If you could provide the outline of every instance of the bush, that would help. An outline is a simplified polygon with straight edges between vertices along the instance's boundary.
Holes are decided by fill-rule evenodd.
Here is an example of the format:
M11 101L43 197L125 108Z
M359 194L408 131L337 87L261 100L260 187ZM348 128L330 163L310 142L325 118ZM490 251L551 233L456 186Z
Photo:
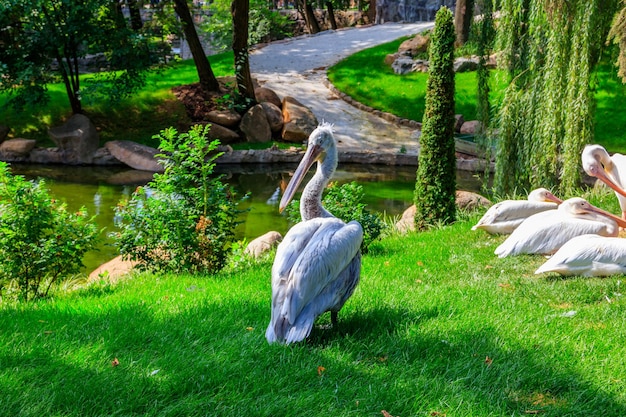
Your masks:
M372 242L379 238L384 229L387 227L379 215L368 211L365 204L361 202L364 196L363 188L355 182L347 183L340 186L335 182L331 182L324 195L323 200L324 207L335 216L345 222L356 220L361 224L364 234L361 249L362 253L367 253L367 248ZM299 200L293 200L291 204L287 207L287 213L289 220L295 223L300 222Z
M219 144L217 140L209 143L206 137L211 126L194 126L188 133L179 133L173 128L166 129L154 138L160 139L160 149L163 153L158 155L166 168L163 174L155 174L154 179L145 187L138 187L129 200L121 201L116 210L120 232L113 235L124 258L138 261L140 268L157 271L201 273L211 273L223 269L234 238L234 231L239 213L234 191L222 183L220 176L213 175L214 161L220 154L215 151Z
M68 212L65 204L51 199L43 181L28 181L21 176L15 176L10 173L8 164L0 162L0 296L9 296L26 301L47 296L51 286L80 271L84 254L95 247L98 231L92 217L88 217L84 208L75 213Z

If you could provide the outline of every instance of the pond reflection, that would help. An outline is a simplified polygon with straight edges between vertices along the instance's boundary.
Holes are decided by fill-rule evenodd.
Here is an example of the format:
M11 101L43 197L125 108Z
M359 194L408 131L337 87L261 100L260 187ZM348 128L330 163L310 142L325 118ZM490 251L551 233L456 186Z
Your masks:
M77 210L83 205L90 215L94 215L98 226L103 229L102 242L98 251L87 254L84 260L87 272L118 255L117 251L107 234L115 230L114 221L114 208L121 199L128 198L137 186L147 184L152 178L152 173L120 167L84 167L11 164L12 173L31 179L43 178L54 197L67 203L69 210ZM225 180L234 188L240 197L248 196L239 207L246 211L240 216L241 223L236 230L236 238L251 240L271 230L275 230L283 234L288 230L289 224L285 215L278 214L278 204L281 194L296 166L292 164L260 164L234 165L216 165L216 172L224 175ZM363 187L368 210L392 216L399 215L412 204L416 167L369 165L340 165L333 179L339 183L355 181ZM474 172L457 171L457 188L472 191L480 190L480 179Z

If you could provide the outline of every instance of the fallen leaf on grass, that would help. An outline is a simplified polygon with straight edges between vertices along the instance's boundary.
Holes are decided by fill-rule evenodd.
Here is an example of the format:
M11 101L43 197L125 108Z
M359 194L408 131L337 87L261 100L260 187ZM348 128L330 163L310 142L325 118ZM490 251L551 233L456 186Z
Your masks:
M381 414L385 417L393 417L390 413L385 410L381 410Z
M486 356L484 363L488 366L491 366L493 361L489 356Z
M114 358L114 359L111 363L113 367L115 367L119 365L120 363L118 359L119 358Z
M545 411L543 410L525 410L525 414L533 415L537 415L542 413Z
M325 372L326 368L322 366L318 366L317 369L318 375L320 376Z
M249 326L245 328L247 329L245 330L252 331L254 330L254 328Z
M434 411L430 413L430 416L437 417L446 417L446 413L435 411Z

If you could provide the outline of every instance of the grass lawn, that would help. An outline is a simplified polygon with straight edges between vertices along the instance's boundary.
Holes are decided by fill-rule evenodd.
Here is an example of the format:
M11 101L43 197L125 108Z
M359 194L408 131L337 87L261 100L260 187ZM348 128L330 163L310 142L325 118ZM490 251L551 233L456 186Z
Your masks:
M290 346L268 345L264 336L270 313L270 259L252 264L243 262L239 267L214 276L162 276L142 274L113 285L103 282L75 291L58 294L55 299L22 305L0 305L0 414L10 416L311 416L380 416L383 410L394 416L617 416L626 414L626 305L622 276L606 278L562 278L555 275L535 276L533 272L544 260L540 255L497 259L492 250L505 239L469 230L481 213L465 214L457 224L423 233L389 237L375 244L364 258L360 285L339 315L339 328L328 328L329 316L322 316L308 341ZM598 205L617 204L609 192L590 199Z

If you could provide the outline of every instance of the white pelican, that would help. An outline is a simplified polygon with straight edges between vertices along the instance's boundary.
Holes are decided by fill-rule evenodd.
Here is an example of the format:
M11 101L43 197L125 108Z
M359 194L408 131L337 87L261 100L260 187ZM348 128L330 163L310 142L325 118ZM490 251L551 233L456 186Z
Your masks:
M303 190L300 206L302 221L291 228L278 246L272 270L272 298L271 319L266 332L268 342L290 343L301 341L309 335L316 317L330 310L332 323L336 324L338 312L353 292L359 280L361 263L360 247L363 237L363 228L354 220L346 224L324 209L321 203L322 193L336 169L338 157L331 124L323 123L310 134L307 150L285 191L279 206L281 212L289 203L306 173L314 162L318 161L316 173Z
M626 190L623 189L626 185L626 156L618 153L610 156L604 147L597 145L587 145L584 149L581 156L583 168L587 174L600 180L614 190L619 202L622 213L622 218L626 219Z
M532 215L544 211L556 209L562 200L555 196L548 190L544 188L538 188L529 193L527 200L505 200L497 203L490 207L487 211L472 229L473 230L481 229L491 234L510 234L527 218Z
M605 237L597 235L583 235L574 238L566 243L540 267L536 270L535 274L554 272L568 276L572 275L589 277L596 276L606 276L620 274L626 274L626 239L615 237Z
M574 237L585 234L595 234L603 236L617 237L620 227L626 226L626 221L617 216L596 207L581 198L576 197L566 200L560 204L557 210L542 212L531 216L521 223L501 245L493 252L500 257L522 254L551 254L557 251L561 246Z

